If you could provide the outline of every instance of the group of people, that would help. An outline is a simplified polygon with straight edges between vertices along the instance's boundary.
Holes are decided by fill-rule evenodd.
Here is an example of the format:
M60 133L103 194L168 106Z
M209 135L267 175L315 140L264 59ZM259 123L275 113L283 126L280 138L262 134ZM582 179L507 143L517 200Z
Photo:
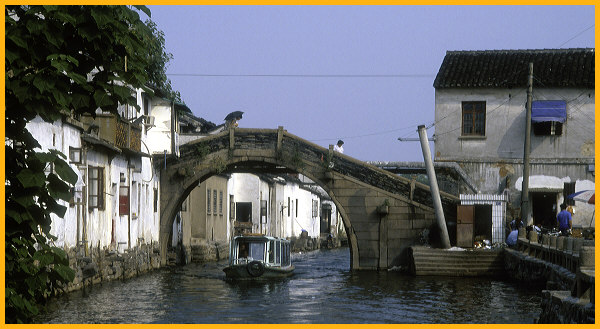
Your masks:
M561 211L558 213L556 223L561 235L565 236L569 235L572 228L572 212L567 209L567 205L563 203L560 205ZM520 219L511 221L510 226L511 231L508 236L506 240L506 244L510 246L516 245L518 237L518 229L523 226L523 222Z

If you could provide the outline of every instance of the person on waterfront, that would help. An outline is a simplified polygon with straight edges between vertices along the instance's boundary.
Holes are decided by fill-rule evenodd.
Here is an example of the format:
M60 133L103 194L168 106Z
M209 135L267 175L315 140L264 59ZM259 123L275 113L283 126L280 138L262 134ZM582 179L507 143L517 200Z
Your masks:
M557 216L557 222L561 235L567 236L572 226L572 217L570 212L566 210L567 206L564 203L560 205L561 210Z
M344 152L343 146L341 146L345 143L341 140L338 140L337 144L334 147L334 151L338 152L343 154Z

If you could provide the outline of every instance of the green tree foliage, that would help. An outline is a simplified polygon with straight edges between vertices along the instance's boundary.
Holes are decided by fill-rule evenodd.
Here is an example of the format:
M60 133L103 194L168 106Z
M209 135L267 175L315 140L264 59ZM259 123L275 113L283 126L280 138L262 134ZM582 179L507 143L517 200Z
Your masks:
M50 235L51 213L62 217L67 209L58 201L70 199L69 188L78 178L65 160L65 156L57 151L40 152L38 143L26 129L26 124L37 116L48 122L58 120L64 115L89 113L93 115L98 108L115 114L119 103L136 105L130 87L143 88L148 79L148 40L152 39L152 30L140 20L139 10L151 15L146 7L136 6L137 10L124 6L5 6L5 130L5 172L6 176L5 227L5 311L7 323L29 322L39 311L37 307L65 283L73 280L74 274L70 268L64 251L51 244L56 238Z

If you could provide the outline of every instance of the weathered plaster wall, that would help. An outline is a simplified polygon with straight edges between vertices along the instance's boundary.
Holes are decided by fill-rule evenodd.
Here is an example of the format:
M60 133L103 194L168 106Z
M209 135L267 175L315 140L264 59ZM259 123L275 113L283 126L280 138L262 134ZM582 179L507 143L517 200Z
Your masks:
M81 148L81 141L79 137L81 133L81 129L72 125L64 123L60 120L53 123L44 122L41 118L37 117L27 124L27 128L32 135L38 142L41 146L40 151L46 152L51 149L55 149L63 153L67 158L67 163L69 160L69 147ZM67 202L59 201L59 204L68 207L65 216L61 218L53 214L51 216L52 220L51 233L58 238L56 244L61 247L71 247L77 245L77 218L81 219L83 208L80 206L70 206ZM71 167L76 170L76 165Z
M438 89L435 93L436 110L435 115L435 157L436 161L458 161L472 159L523 159L523 138L525 131L525 119L526 89ZM563 126L563 136L535 136L532 132L531 145L531 158L561 159L593 158L595 103L595 90L569 89L549 89L536 87L534 91L534 100L549 100L562 99L567 101L567 120ZM461 101L486 101L486 136L482 138L469 138L461 137Z
M153 106L150 115L155 117L154 124L156 126L148 130L148 140L151 142L147 144L152 153L162 153L166 150L167 154L171 154L171 104L169 101L156 98L153 98Z

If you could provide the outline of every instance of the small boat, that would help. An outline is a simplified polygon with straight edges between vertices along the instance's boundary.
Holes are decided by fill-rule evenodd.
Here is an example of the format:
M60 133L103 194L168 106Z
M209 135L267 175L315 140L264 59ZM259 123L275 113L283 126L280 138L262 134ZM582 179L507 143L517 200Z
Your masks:
M266 279L286 277L292 275L295 267L291 263L290 251L291 252L290 242L284 239L262 235L245 235L235 237L230 241L229 261L229 265L223 269L227 278L234 279Z

